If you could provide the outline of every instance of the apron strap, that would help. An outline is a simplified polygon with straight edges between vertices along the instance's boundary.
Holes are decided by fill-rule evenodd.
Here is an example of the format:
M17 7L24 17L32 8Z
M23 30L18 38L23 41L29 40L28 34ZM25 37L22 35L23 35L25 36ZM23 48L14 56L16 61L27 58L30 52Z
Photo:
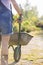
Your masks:
M1 3L1 0L0 1Z

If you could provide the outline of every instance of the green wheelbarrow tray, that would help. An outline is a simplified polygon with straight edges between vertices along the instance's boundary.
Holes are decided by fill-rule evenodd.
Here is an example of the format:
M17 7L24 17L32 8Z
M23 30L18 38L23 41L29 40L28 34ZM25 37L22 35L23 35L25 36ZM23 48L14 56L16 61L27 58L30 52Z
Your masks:
M20 34L20 43L19 44L23 45L27 45L32 38L34 36L32 36L25 32L20 32L21 36ZM18 38L19 32L14 32L16 33L12 34L9 41L9 45L18 45Z

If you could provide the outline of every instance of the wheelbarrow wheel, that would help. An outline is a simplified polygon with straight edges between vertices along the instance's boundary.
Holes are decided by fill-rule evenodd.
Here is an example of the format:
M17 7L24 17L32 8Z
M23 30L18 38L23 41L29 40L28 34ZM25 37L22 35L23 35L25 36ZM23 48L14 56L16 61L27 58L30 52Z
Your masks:
M15 62L18 62L20 60L21 54L21 48L20 47L16 47L14 51L14 58Z

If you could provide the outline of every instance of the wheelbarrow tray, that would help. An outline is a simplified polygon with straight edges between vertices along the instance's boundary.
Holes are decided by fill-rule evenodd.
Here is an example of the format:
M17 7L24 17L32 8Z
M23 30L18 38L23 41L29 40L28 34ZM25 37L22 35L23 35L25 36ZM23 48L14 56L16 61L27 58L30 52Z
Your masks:
M32 36L25 32L20 32L20 36L21 34L20 39L20 43L19 44L23 45L27 45L32 38L34 36ZM18 36L19 32L15 32L15 33L11 35L9 42L9 45L18 45Z

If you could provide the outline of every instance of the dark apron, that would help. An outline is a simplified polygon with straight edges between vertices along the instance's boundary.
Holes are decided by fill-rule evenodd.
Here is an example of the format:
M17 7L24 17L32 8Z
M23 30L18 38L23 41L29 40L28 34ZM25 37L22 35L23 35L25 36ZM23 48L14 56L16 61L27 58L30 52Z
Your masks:
M0 31L1 33L1 29L4 25L5 22L7 24L5 26L8 24L10 28L12 24L12 11L7 8L6 7L1 1L1 0L0 1ZM10 7L11 9L11 4ZM10 23L10 24L9 25L9 23Z

